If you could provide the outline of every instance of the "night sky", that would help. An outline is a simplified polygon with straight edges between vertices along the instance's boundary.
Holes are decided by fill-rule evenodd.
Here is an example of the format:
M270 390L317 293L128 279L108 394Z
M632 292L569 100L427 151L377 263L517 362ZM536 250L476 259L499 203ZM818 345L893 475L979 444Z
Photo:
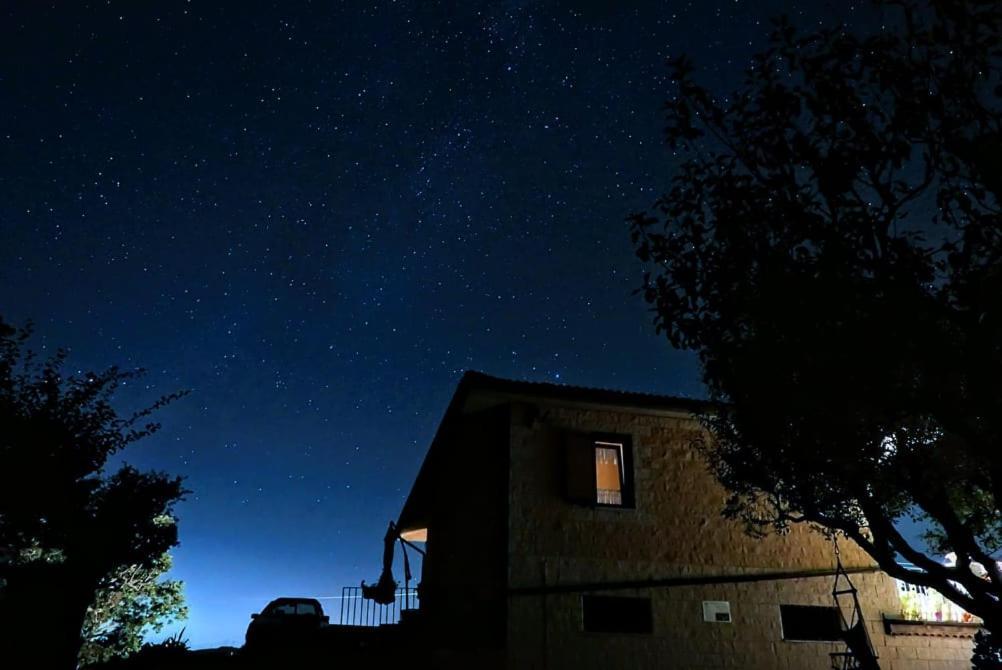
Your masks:
M72 371L118 366L148 368L147 378L119 394L123 410L135 409L172 390L193 392L158 415L164 430L123 454L131 464L186 475L190 496L178 509L181 522L174 575L184 580L191 613L185 634L196 647L241 643L249 614L279 595L326 596L378 576L383 531L398 511L456 383L466 368L522 379L698 396L701 392L694 360L657 337L636 289L642 281L623 217L652 203L677 163L661 142L661 104L669 93L665 57L686 52L698 62L703 80L723 90L737 83L751 53L764 45L770 16L786 11L799 25L860 20L844 3L727 0L723 2L173 2L45 3L25 0L0 9L0 313L10 322L36 321L38 348L70 347Z

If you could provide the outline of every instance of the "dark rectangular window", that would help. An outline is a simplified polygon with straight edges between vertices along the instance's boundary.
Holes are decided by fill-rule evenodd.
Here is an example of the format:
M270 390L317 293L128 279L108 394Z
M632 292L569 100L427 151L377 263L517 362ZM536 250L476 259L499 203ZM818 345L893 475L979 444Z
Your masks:
M628 435L572 434L567 437L566 443L564 480L567 499L579 504L606 507L632 508L634 504L632 470L632 445Z
M651 605L650 598L634 597L606 596L582 595L583 627L585 632L606 633L628 633L649 634L653 632Z
M840 641L843 635L840 616L837 608L825 606L781 605L780 610L783 636L783 640L808 641Z

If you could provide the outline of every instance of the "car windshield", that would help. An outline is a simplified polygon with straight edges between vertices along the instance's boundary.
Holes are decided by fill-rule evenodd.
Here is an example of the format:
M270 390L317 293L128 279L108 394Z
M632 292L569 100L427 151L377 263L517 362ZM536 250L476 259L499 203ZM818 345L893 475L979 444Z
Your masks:
M302 615L315 616L319 614L316 603L302 602L286 602L284 603L276 604L269 607L266 612L267 615L276 615L280 616L295 615Z

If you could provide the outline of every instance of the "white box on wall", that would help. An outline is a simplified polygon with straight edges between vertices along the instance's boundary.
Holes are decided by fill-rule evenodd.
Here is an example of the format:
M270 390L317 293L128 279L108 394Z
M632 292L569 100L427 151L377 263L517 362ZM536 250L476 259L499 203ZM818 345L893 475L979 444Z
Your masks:
M732 623L730 608L730 603L727 601L702 601L703 620L706 622L715 623Z

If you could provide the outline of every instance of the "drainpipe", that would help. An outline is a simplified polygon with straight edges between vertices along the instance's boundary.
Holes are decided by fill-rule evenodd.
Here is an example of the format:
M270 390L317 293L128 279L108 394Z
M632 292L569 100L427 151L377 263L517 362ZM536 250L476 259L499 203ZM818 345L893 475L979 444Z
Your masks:
M549 654L548 635L548 610L547 595L548 591L547 586L547 560L544 558L541 565L542 569L542 583L543 591L541 595L542 599L542 666L543 670L547 670L549 666L548 659Z

